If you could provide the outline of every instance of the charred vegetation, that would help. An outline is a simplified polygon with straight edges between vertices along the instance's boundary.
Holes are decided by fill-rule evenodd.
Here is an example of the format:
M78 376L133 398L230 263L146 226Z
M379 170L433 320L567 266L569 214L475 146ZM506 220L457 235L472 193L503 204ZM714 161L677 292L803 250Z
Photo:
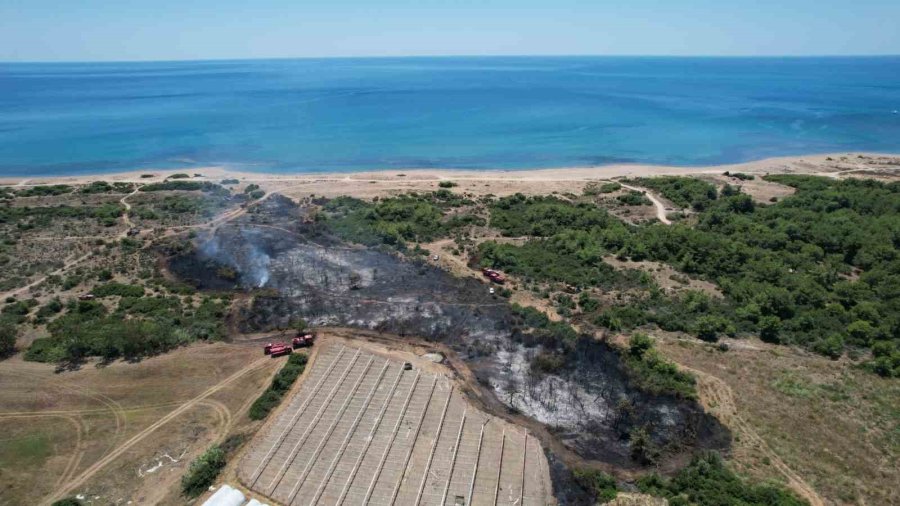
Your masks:
M688 396L644 391L631 380L616 349L592 337L557 328L539 329L505 300L489 293L485 284L473 278L457 278L421 260L404 258L394 251L350 244L336 238L325 224L313 218L314 209L299 206L276 194L254 208L253 212L196 239L194 247L169 258L170 271L201 289L236 287L248 294L250 300L233 314L240 332L258 332L288 327L291 322L301 318L315 326L340 326L421 338L443 344L468 366L478 380L479 396L490 399L494 411L519 414L540 423L579 458L613 468L635 471L652 467L671 471L701 449L729 450L730 432Z

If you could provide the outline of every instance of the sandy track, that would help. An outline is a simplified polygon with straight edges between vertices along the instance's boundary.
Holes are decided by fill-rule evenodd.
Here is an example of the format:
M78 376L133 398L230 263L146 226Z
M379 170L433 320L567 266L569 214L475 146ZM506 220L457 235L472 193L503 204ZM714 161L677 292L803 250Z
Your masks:
M126 226L126 230L122 233L127 237L128 230L134 226L134 225L130 218L131 204L127 202L128 198L138 193L140 186L130 193L122 197L119 202L126 208L123 214L123 221Z
M620 183L623 188L644 193L656 208L657 219L664 224L671 225L671 221L667 218L666 207L653 193L643 188L628 185Z
M268 356L255 361L239 370L232 375L193 398L138 433L96 462L78 476L64 484L51 496L43 500L40 504L49 505L55 500L69 493L74 489L82 485L106 466L111 463L136 444L167 423L193 407L202 403L210 396L236 380L260 367L271 359Z

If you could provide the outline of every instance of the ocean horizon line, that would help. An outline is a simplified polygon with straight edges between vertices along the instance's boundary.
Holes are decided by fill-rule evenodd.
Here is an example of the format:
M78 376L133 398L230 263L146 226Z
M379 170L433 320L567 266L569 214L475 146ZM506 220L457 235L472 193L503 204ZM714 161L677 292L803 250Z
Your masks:
M610 58L615 59L624 58L647 59L809 59L900 58L900 53L838 54L825 53L821 54L775 54L623 54L567 53L532 54L458 54L447 53L423 55L410 54L398 55L313 55L279 56L183 58L143 59L90 59L0 60L0 64L122 64L145 63L180 63L277 61L306 60L359 60L471 58L476 59L509 58Z

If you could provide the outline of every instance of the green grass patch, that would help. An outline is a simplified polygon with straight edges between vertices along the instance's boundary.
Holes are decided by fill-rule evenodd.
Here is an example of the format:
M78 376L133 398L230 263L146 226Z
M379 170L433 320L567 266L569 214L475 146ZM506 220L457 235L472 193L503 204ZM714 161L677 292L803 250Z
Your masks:
M40 465L50 456L54 453L49 437L43 434L36 434L32 433L19 437L11 439L0 439L0 462L5 463L4 467L12 466L21 467Z

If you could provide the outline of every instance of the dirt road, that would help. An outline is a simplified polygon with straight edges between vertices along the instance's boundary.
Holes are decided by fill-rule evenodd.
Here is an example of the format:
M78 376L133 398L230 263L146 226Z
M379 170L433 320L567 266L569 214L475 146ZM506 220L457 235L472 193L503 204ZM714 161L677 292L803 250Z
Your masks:
M643 188L628 185L620 183L623 188L644 193L656 208L657 219L662 223L667 225L671 225L671 221L667 218L666 207L657 197L647 190Z
M140 186L130 193L122 197L119 202L126 208L123 214L123 221L126 227L125 231L119 235L123 237L127 236L128 230L135 226L130 219L130 213L132 206L127 201L128 198L138 193Z

